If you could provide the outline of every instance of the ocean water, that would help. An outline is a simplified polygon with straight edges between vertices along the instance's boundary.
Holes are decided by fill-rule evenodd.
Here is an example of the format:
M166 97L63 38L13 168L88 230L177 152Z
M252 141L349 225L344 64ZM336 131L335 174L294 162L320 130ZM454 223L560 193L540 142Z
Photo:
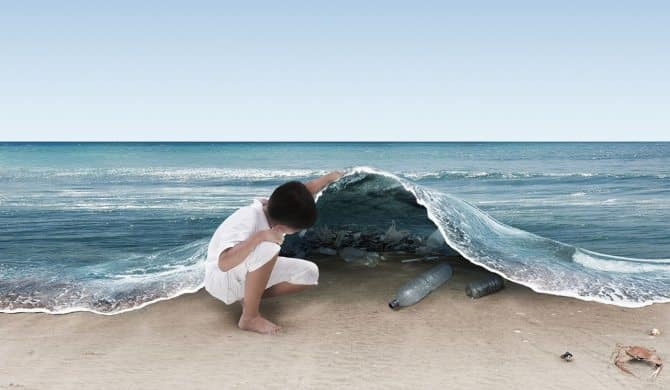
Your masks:
M223 219L256 196L269 196L273 188L288 180L306 180L334 169L346 170L347 175L320 194L318 201L320 216L317 226L287 241L286 251L299 249L309 257L314 235L327 227L333 231L384 232L390 224L424 238L437 230L446 242L448 251L458 252L472 262L540 292L631 307L670 301L670 143L0 143L0 312L37 311L60 313L82 310L111 314L136 309L155 301L198 290L202 286L204 258L209 237ZM371 242L356 242L356 246L370 250Z

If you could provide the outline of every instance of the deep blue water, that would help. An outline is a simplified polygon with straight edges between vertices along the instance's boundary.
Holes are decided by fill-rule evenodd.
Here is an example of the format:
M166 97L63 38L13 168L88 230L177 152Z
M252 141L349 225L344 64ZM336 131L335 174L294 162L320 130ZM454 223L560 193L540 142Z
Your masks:
M476 207L506 225L584 249L619 256L650 259L670 258L670 143L6 143L0 145L0 309L7 311L27 308L60 311L79 309L113 312L199 288L202 276L200 262L209 237L225 217L256 196L268 196L274 187L289 179L307 179L334 169L367 166L395 174L427 190L449 194Z

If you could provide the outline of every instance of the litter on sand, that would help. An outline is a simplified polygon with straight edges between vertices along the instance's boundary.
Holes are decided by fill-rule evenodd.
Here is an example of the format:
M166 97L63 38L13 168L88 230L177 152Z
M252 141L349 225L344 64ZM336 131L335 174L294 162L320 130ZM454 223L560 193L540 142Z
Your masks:
M400 307L413 305L422 299L431 292L439 287L451 278L453 272L451 267L446 263L441 263L436 266L423 273L416 278L406 283L399 288L396 293L396 297L389 302L390 309L396 309Z
M483 279L476 281L472 282L467 285L465 290L467 295L473 298L479 298L496 292L504 288L504 279L496 274L492 274L487 277Z

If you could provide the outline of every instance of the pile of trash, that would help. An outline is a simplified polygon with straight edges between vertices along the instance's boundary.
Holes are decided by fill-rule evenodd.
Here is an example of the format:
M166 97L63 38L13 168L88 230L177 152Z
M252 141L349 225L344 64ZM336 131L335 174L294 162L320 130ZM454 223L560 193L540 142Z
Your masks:
M359 226L340 226L333 228L326 225L322 225L306 230L299 235L286 240L282 246L282 255L294 257L309 257L317 255L338 256L346 262L371 267L377 266L380 261L385 261L388 257L401 258L401 262L430 261L443 259L443 255L456 253L446 243L440 231L436 229L429 234L417 234L407 230L399 229L393 220L391 224L386 230L368 226L363 228ZM448 281L454 272L446 262L438 261L437 265L399 287L394 297L389 303L389 307L393 309L413 305ZM479 298L496 292L504 288L504 280L499 275L491 274L481 280L474 281L467 285L466 294L473 298Z
M370 227L354 229L346 227L332 228L326 225L321 225L305 231L299 239L287 240L282 250L287 256L303 257L316 254L333 256L338 255L347 262L360 264L372 267L376 266L379 262L386 260L385 254L406 254L413 258L405 260L410 261L431 260L444 253L449 248L438 229L426 236L414 234L407 230L399 230L394 221L388 229L384 231Z

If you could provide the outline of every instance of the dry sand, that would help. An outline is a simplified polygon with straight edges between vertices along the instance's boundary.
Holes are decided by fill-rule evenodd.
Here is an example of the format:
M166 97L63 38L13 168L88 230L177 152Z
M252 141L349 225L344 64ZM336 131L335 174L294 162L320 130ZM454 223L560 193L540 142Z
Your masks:
M636 344L654 347L670 363L670 333L655 337L647 336L648 328L670 325L670 304L630 309L535 293L527 288L509 283L502 292L473 301L464 294L464 284L483 275L481 270L453 259L456 273L450 282L415 306L395 312L386 307L396 287L432 265L419 263L383 263L375 268L349 265L334 259L319 262L321 273L319 287L296 295L265 300L262 309L267 317L283 326L282 335L269 336L240 331L235 325L241 310L238 304L227 306L202 291L152 305L137 311L113 316L78 313L63 315L33 314L0 314L0 389L85 389L138 389L327 388L431 389L435 388L552 389L670 388L670 368L653 382L647 378L651 370L639 363L632 366L643 378L626 375L612 365L610 357L616 343ZM573 353L576 359L568 364L558 357L567 350Z

